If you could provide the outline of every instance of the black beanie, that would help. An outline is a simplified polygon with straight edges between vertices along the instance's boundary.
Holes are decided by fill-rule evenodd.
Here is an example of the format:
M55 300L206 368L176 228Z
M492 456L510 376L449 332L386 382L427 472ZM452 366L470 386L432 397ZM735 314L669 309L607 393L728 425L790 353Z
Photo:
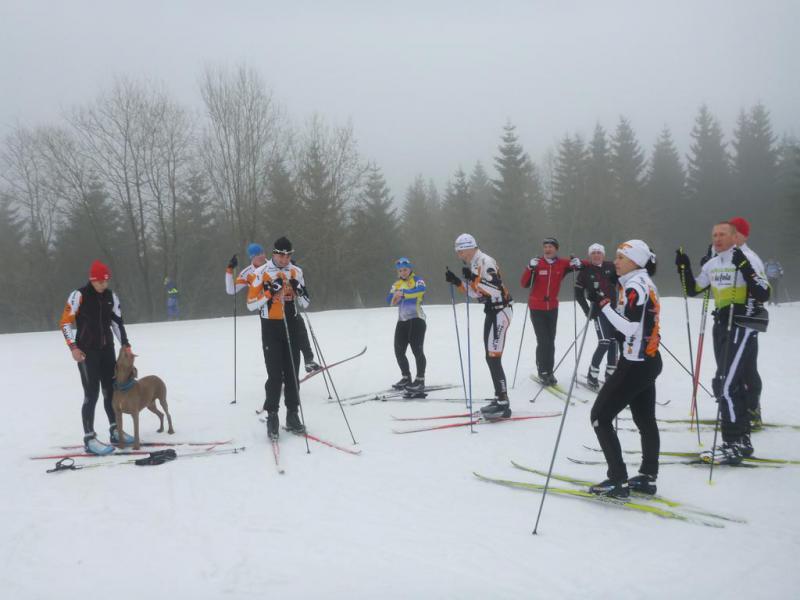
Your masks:
M284 237L279 237L274 243L273 252L289 254L293 252L292 244L288 238Z
M559 244L557 239L553 237L547 237L543 239L542 244L551 244L557 248L555 249L559 249Z

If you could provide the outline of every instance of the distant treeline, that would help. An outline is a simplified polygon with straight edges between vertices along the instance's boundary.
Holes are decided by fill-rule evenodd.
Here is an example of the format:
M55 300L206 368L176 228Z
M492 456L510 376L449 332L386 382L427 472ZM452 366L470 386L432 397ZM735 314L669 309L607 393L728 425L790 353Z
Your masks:
M590 135L567 134L540 165L533 162L520 143L511 122L503 126L493 164L456 170L442 191L420 174L395 201L378 166L360 155L351 125L333 126L316 114L300 126L292 125L260 75L245 66L234 69L206 68L199 87L205 110L199 115L178 104L161 86L121 78L92 102L68 111L59 123L12 129L0 147L0 332L54 329L68 292L86 281L89 263L97 257L110 265L128 322L165 319L166 279L179 288L181 319L230 315L232 301L224 292L223 272L229 257L237 251L243 266L245 246L254 240L269 249L274 238L286 234L296 246L296 261L304 267L314 309L383 305L397 256L409 256L429 283L428 302L449 302L449 292L442 278L445 266L458 267L452 243L459 232L474 233L481 247L497 259L517 301L525 297L517 282L530 257L540 252L540 239L551 235L559 238L562 254L584 255L590 242L601 242L611 254L618 243L632 237L648 240L663 265L656 280L663 294L680 293L672 264L675 248L682 244L696 260L706 249L712 224L739 214L752 223L751 244L764 260L773 255L783 262L790 291L800 255L800 143L774 134L766 106L744 107L729 139L708 107L701 106L691 130L692 146L683 158L666 127L649 154L641 147L631 123L623 117L608 131L598 124Z

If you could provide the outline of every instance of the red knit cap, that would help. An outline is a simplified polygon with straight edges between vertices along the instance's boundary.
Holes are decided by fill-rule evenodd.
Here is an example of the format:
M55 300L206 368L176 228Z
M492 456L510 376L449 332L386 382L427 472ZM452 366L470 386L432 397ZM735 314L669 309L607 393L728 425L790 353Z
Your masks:
M739 233L745 237L749 237L750 229L750 225L748 221L742 217L735 217L729 220L729 224L733 225Z
M96 259L91 265L89 273L89 277L90 281L108 281L111 277L111 272L108 266Z

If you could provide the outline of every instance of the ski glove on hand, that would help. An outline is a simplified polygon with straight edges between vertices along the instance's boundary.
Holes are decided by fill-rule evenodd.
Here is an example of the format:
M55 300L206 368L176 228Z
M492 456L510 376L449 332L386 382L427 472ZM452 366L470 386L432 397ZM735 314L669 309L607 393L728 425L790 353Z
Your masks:
M687 270L691 269L691 263L688 255L684 252L682 248L676 249L675 265L678 267L679 273L682 268Z
M529 269L533 270L537 268L538 265L540 260L538 257L533 257L529 262Z
M608 297L599 289L587 288L585 293L588 300L597 306L598 310L603 308L610 301Z
M700 265L701 267L705 265L713 256L713 245L709 244L707 252L700 260Z
M461 286L462 282L452 271L446 268L445 278L446 282L453 285L458 287Z
M468 281L472 281L478 277L473 273L469 267L463 267L462 270L463 277Z
M263 285L265 290L271 292L273 295L279 293L283 287L283 280L279 278L278 279L267 281L265 281Z
M732 261L735 267L739 268L739 271L746 275L753 270L752 266L743 251L738 247L734 247L732 254Z
M570 266L575 269L579 270L583 268L583 265L581 261L578 257L572 257L570 260Z
M233 269L237 267L238 265L238 259L236 254L234 254L227 264L227 268L229 269Z

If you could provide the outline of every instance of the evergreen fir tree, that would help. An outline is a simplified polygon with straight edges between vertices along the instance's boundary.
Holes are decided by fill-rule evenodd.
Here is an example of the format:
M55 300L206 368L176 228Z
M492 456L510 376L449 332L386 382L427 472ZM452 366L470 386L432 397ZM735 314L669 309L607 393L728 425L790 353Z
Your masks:
M702 256L707 251L713 225L718 222L729 218L731 189L729 160L725 147L721 127L706 105L701 105L691 135L693 141L688 159L687 174L687 195L691 211L681 231L686 238L678 243L691 252L695 256Z
M27 292L24 282L25 271L19 267L24 263L23 238L23 232L22 225L13 207L11 198L3 193L0 197L0 255L2 259L0 263L0 279L4 283L0 288L0 333L25 331L28 324L23 307L29 304L24 300Z
M611 159L606 132L598 123L589 144L586 170L587 210L594 220L594 226L589 243L599 242L608 248L613 248L624 240L620 239L617 233L613 211L613 197L614 181L611 169Z
M272 243L279 237L286 235L287 227L293 227L298 218L299 210L297 193L290 173L283 158L279 156L269 165L267 188L268 196L266 204L266 210L263 215L264 224L260 229L266 232L267 239L257 241L268 245Z
M577 135L573 137L565 135L558 147L558 152L555 161L552 186L551 217L554 231L565 249L577 252L577 248L585 246L594 224L594 216L587 209L587 192L586 183L587 153L583 140Z
M400 257L400 246L399 228L392 198L381 170L373 164L368 170L363 191L359 197L351 213L348 250L350 264L359 264L359 269L352 271L353 277L351 285L357 306L383 306L386 293L393 279L393 265L396 259Z
M642 228L645 218L642 204L644 187L643 180L645 161L644 155L628 120L621 117L611 141L610 164L613 184L612 211L617 223L614 237L620 240L645 237L646 231Z
M476 236L477 239L489 239L491 228L491 222L492 206L495 200L494 193L494 188L485 168L481 162L477 162L469 176L468 184L470 193L472 197L473 213L471 226L472 230L468 232ZM466 231L460 231L459 234Z
M648 217L646 236L653 250L661 257L669 257L675 246L675 233L681 231L689 210L685 190L685 173L669 128L664 127L654 147L646 180L644 212ZM667 285L659 284L663 292L680 293L679 286L674 278L663 278Z
M476 208L467 177L460 167L455 173L453 179L447 183L444 202L442 204L442 217L444 236L448 239L454 239L460 234L466 232L472 232L474 228Z

